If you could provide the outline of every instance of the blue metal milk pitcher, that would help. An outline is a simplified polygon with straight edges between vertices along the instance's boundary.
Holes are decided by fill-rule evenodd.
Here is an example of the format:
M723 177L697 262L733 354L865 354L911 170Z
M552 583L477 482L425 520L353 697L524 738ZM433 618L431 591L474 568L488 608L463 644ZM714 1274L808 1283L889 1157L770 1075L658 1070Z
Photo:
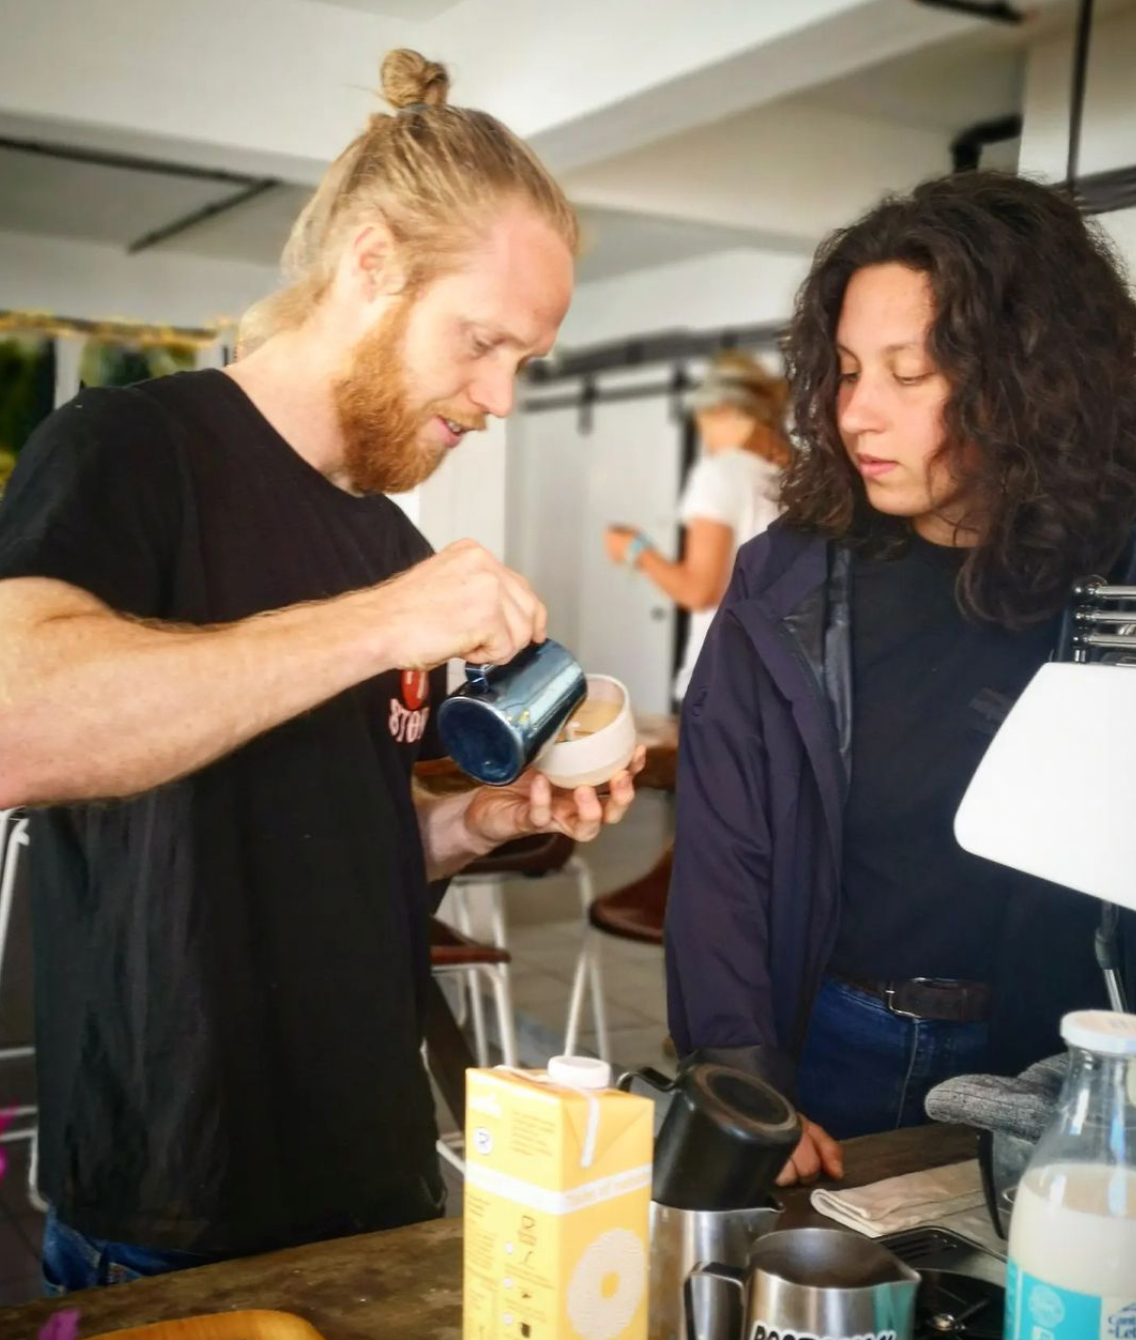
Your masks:
M449 754L464 772L485 784L503 786L515 781L555 737L586 697L587 689L584 672L572 655L558 642L547 640L540 644L532 644L504 666L466 666L467 682L441 704L438 716L439 733Z

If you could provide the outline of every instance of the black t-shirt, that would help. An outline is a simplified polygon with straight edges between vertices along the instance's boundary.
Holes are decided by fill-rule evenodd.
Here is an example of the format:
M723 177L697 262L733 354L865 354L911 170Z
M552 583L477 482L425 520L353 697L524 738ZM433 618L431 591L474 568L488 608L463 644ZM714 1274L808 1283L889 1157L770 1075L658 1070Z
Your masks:
M35 813L29 854L34 906L42 1188L65 1222L91 1235L156 1247L239 1253L430 1217L440 1210L432 1101L419 1053L428 980L430 899L409 781L414 761L432 750L432 703L440 678L392 672L373 678L263 735L188 778L122 802L62 807ZM428 544L395 503L382 496L353 496L335 487L287 445L228 376L210 371L182 374L125 390L87 390L42 425L22 454L0 510L0 577L42 576L81 586L119 612L185 624L217 624L375 584L429 556ZM224 676L200 692L225 695Z
M842 915L832 969L868 982L921 976L993 981L1010 881L1004 868L963 851L953 836L954 817L971 777L1008 709L1049 654L1057 632L1055 622L1017 633L964 617L956 602L955 583L965 552L914 539L903 556L889 560L854 560L852 596L853 692L852 778L846 807Z

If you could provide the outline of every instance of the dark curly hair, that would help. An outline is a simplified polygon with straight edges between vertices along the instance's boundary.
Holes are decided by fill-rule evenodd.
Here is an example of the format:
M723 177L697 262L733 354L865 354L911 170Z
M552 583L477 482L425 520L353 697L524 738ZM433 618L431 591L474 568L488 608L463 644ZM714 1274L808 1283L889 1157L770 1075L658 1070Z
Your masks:
M927 275L935 301L927 348L950 385L941 451L952 454L952 468L979 503L979 542L968 554L959 575L958 602L970 616L1018 628L1058 613L1077 578L1112 567L1136 521L1136 306L1120 263L1098 228L1060 191L1023 178L992 172L967 172L922 184L911 195L890 197L822 244L799 294L786 345L798 450L784 485L785 522L879 555L901 550L910 535L910 522L874 510L841 442L836 416L839 368L834 336L851 275L867 266L895 262Z

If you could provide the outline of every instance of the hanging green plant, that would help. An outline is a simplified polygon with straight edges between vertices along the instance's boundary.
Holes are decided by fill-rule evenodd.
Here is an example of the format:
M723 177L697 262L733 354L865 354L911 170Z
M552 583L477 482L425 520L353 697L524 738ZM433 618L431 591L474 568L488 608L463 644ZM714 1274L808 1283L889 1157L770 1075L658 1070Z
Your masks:
M0 340L0 493L2 493L21 449L39 422L52 411L54 399L55 366L53 341L40 335L16 335Z

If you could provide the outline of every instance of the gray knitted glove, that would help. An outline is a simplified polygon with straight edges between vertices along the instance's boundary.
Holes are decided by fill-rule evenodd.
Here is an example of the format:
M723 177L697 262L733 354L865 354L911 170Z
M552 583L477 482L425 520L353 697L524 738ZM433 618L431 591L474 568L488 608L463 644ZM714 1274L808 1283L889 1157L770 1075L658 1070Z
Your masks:
M928 1093L925 1103L926 1112L933 1120L982 1128L1036 1142L1052 1118L1067 1069L1067 1055L1061 1054L1036 1063L1016 1078L982 1075L959 1076L939 1084Z

